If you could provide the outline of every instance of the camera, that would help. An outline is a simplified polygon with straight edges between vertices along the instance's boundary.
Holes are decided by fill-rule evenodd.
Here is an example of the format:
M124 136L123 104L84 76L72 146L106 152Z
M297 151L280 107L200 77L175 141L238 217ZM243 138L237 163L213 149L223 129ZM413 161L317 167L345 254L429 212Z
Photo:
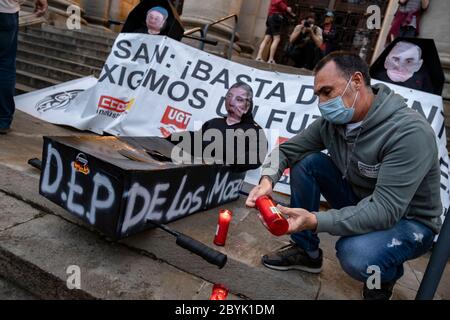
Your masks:
M306 20L305 22L304 20L304 24L303 24L305 28L307 28L311 27L311 26L310 22Z

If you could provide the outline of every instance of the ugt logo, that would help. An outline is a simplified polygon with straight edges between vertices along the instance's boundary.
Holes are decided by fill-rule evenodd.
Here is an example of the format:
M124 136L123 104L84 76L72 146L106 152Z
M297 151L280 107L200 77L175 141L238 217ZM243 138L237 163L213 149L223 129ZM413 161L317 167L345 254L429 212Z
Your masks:
M171 106L167 106L166 110L161 120L161 125L160 130L163 136L166 137L179 130L185 130L187 127L192 117L192 114L186 112L172 107Z

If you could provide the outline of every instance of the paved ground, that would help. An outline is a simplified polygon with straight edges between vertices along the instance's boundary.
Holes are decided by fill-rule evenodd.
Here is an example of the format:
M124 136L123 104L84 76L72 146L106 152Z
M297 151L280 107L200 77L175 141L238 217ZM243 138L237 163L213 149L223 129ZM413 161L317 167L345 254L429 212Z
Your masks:
M159 230L150 230L116 243L109 241L67 213L38 194L39 171L29 166L26 160L36 157L41 158L43 135L76 135L89 134L62 127L44 123L21 112L17 112L12 132L6 136L0 136L0 277L7 278L7 283L0 278L0 299L32 299L30 292L40 298L163 299L208 299L213 283L223 282L231 291L230 299L360 299L361 284L351 279L341 270L334 253L335 236L321 235L322 245L325 255L324 271L319 275L312 275L298 271L279 272L267 269L260 265L260 255L287 242L287 237L273 238L262 226L253 211L244 207L242 198L226 206L234 212L226 247L217 248L227 254L230 262L221 271L175 245L173 237ZM169 225L211 246L216 224L217 208L173 222ZM428 255L405 264L405 274L396 287L393 299L413 299L417 290L428 261ZM68 277L67 268L72 265L80 266L82 290L69 290L65 284ZM450 299L450 268L447 267L436 298Z
M32 295L25 290L23 289L3 278L0 278L0 300L36 300L36 297Z

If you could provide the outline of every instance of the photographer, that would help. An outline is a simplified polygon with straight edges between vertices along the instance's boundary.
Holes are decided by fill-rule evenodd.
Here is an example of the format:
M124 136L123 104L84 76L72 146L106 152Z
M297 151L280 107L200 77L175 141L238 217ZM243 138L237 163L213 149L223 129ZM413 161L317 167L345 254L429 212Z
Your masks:
M321 47L323 43L322 30L319 26L315 25L315 18L314 14L309 14L294 29L290 37L289 41L288 56L295 62L295 67L313 70L317 62L322 58Z

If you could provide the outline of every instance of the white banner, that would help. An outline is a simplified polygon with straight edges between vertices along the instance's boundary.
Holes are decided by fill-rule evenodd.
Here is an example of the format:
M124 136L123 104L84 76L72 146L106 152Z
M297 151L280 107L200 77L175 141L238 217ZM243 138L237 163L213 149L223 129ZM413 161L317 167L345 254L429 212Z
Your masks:
M17 108L34 116L53 123L67 125L101 134L105 132L115 135L138 136L166 136L176 131L197 130L205 121L225 114L224 97L229 87L237 81L243 81L252 86L254 93L254 119L266 131L270 150L277 144L300 132L320 116L313 90L313 77L259 70L209 54L163 36L152 36L141 34L120 34L117 38L96 85L94 79L90 77L16 97ZM449 206L449 164L447 152L442 97L398 86L386 84L407 99L407 103L426 118L435 131L441 163L441 197L446 211ZM287 170L276 190L289 195L289 174ZM259 169L247 173L246 182L256 184L259 179Z

